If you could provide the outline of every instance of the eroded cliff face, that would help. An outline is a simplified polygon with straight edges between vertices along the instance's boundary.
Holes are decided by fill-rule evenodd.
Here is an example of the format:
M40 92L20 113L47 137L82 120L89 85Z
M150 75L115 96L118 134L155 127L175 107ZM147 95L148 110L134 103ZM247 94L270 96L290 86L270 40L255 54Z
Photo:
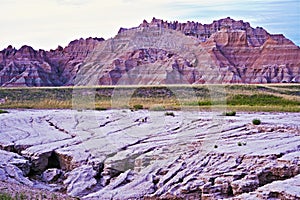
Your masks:
M282 35L273 35L260 27L252 28L248 22L236 21L230 18L221 19L210 24L203 24L196 22L181 23L177 22L169 22L153 18L151 22L144 21L138 27L127 29L121 28L115 37L107 40L96 38L81 39L73 41L65 48L59 47L55 50L46 51L42 50L37 51L28 46L23 46L19 51L10 46L0 52L0 86L40 86L89 85L158 84L192 84L215 83L282 83L300 82L300 48Z
M232 72L233 76L228 76L223 79L223 82L236 83L280 83L299 82L300 56L299 52L299 47L295 46L292 42L288 40L281 35L271 35L260 47L253 47L249 41L247 31L239 30L240 31L235 31L224 29L214 34L202 45L209 45L213 48L212 53L215 57L213 58L218 61L217 65L221 67L228 67L229 72Z
M55 73L52 73L56 70L51 66L44 60L44 56L45 52L43 51L36 51L32 48L28 46L22 46L18 51L10 46L1 52L0 61L0 70L1 68L0 75L0 84L3 86L21 86L25 85L32 86L55 85L59 85L61 84L57 78Z
M23 46L18 50L10 46L2 51L0 53L0 85L5 86L53 86L72 85L75 76L80 66L88 54L94 50L95 45L104 40L97 38L89 38L87 39L83 39L72 41L67 47L63 48L59 46L57 49L48 51L40 50L35 50L29 46Z

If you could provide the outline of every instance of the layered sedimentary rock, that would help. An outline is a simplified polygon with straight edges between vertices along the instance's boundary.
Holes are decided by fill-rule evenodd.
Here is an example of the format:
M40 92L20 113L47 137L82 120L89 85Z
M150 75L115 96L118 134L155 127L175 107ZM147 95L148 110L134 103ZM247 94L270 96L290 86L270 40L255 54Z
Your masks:
M62 110L46 110L42 111L34 110L17 111L11 110L10 113L0 115L1 134L0 139L1 154L0 171L0 179L33 187L43 187L52 190L66 191L69 195L79 197L83 199L155 199L159 198L168 199L176 198L189 199L267 199L271 198L284 199L299 199L300 150L299 113L253 113L241 112L232 117L222 116L217 112L176 111L173 116L160 111L148 111L142 110L133 112L129 110L90 111ZM254 125L250 122L259 115L262 125ZM19 129L15 126L16 122L25 129Z
M56 50L44 51L46 50L34 50L32 47L24 45L18 50L10 46L2 51L0 53L0 85L5 86L54 86L71 85L79 67L90 52L92 52L97 43L103 41L103 39L95 38L89 38L87 39L83 39L72 41L67 47L63 48L59 46Z
M144 21L137 27L127 29L122 27L115 37L107 40L96 38L81 39L72 42L65 48L59 47L55 50L46 51L42 50L37 51L28 46L24 46L19 50L9 47L0 52L0 86L51 86L74 85L99 85L150 84L188 84L221 83L291 83L300 81L300 48L281 34L271 34L260 27L252 28L248 22L236 21L230 18L221 19L210 24L203 24L196 22L181 23L177 22L169 22L153 18L151 22Z

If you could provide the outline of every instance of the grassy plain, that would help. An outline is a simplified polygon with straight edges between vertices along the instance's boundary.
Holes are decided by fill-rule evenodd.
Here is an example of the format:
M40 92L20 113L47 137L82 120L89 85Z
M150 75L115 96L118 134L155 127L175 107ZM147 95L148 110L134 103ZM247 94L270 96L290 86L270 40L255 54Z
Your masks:
M215 108L226 108L227 110L244 111L273 111L300 112L300 84L251 84L247 85L243 84L229 84L227 85L181 85L139 86L106 86L84 87L50 87L28 88L0 88L0 99L6 99L6 103L0 104L0 109L18 108L33 109L92 109L101 110L115 108L134 108L135 105L142 105L144 109L157 110L201 109L208 110Z

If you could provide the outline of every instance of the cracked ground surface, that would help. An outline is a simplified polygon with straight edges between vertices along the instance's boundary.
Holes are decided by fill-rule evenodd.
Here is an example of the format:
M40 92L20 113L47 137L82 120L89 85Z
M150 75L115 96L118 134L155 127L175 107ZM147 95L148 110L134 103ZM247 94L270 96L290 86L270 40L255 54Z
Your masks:
M300 199L300 113L283 113L241 112L234 116L221 116L219 112L173 111L176 116L166 116L164 111L153 111L141 110L132 112L127 110L87 111L65 110L12 110L7 114L1 114L0 119L0 145L1 149L0 174L0 179L15 183L19 183L34 188L41 188L53 191L65 192L69 195L86 199L146 199L167 198L198 199L266 199L270 198L279 199ZM259 118L263 123L257 126L252 124L253 118ZM59 169L59 174L53 174L53 168Z

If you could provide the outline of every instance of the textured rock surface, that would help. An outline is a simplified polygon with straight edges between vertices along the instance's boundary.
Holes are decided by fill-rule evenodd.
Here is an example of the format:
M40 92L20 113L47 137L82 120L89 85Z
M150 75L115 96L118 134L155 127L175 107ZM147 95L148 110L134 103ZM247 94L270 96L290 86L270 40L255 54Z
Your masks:
M129 29L121 28L118 34L113 38L106 40L95 38L82 39L73 41L65 48L59 47L55 50L46 51L42 50L37 51L28 46L23 46L19 51L10 46L0 52L0 86L47 86L80 85L167 84L236 83L261 83L300 82L300 48L282 35L272 34L260 27L252 28L248 22L236 21L230 18L221 19L210 24L203 24L196 22L181 23L177 22L169 22L154 18L151 22L144 21L140 26Z
M21 183L28 186L33 186L33 182L31 182L28 178L24 177L29 174L30 170L30 162L23 157L19 155L14 153L1 150L0 151L0 180L2 181L6 181L12 183Z
M151 199L159 197L168 199L174 197L188 199L219 199L223 198L236 199L264 199L268 198L287 199L295 199L300 198L299 191L300 157L300 134L299 113L239 113L233 117L222 116L217 112L175 111L173 116L165 116L164 112L143 110L132 112L128 110L90 111L62 110L31 110L23 111L11 110L8 114L0 115L0 142L2 149L1 153L0 178L5 179L35 187L39 185L39 178L50 174L52 178L48 180L58 188L62 187L69 195L81 197L83 199L137 199L145 197ZM262 120L262 124L257 126L251 124L251 120L258 117ZM52 173L53 167L58 172L64 173L57 180L55 176L61 173ZM7 152L17 149L19 154ZM16 123L25 130L21 131L15 125ZM28 168L32 170L28 179ZM53 129L53 124L61 130ZM42 143L39 137L44 138Z
M82 195L85 190L89 189L95 185L96 185L97 181L94 177L95 175L96 177L96 172L97 171L93 170L92 166L83 165L75 169L67 174L67 178L64 182L65 185L68 185L67 189L67 193L72 196L77 196Z
M300 193L299 186L300 188L300 175L297 175L297 176L287 180L279 181L275 181L272 183L262 187L257 190L257 191L241 195L234 198L232 199L272 199L299 199Z
M46 182L52 182L58 180L62 174L62 171L60 169L52 168L51 169L47 169L47 170L43 172L42 176L42 180Z

